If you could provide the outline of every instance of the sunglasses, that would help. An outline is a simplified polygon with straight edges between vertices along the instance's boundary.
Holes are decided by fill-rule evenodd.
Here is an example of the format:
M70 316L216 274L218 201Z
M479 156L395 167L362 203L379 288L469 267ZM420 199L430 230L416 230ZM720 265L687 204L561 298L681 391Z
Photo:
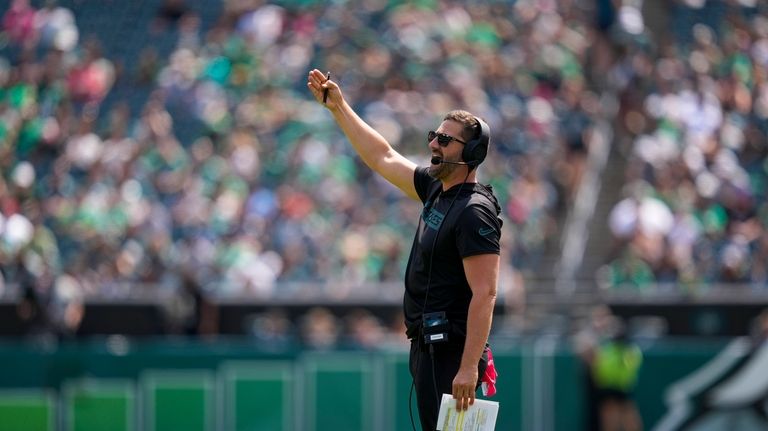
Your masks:
M436 137L438 144L442 147L447 147L449 143L453 140L466 145L466 142L459 139L443 133L439 133L434 131L428 131L428 142L432 142Z

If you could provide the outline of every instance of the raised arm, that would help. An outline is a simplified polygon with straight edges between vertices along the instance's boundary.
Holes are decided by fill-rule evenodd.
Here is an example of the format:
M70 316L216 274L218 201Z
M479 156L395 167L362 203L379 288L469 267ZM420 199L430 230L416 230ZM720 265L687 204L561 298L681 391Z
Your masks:
M328 88L328 94L325 105L332 114L335 120L363 161L372 169L413 199L419 200L413 181L416 164L409 160L393 149L383 136L364 121L357 114L345 100L339 86L332 80L327 80L321 71L315 69L309 72L307 85L317 101L322 104L324 97L324 90Z

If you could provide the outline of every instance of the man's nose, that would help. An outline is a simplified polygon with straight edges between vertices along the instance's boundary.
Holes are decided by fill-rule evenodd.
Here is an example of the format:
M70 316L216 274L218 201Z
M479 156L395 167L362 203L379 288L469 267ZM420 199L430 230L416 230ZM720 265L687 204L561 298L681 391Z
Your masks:
M439 148L441 148L440 147L437 141L437 138L435 138L428 142L428 145L431 150L435 150Z

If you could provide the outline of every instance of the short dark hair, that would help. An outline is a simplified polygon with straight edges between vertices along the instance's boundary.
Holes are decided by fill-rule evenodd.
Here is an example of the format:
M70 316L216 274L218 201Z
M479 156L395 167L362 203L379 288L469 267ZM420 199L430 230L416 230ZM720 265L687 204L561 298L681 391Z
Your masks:
M469 141L475 138L479 131L478 122L476 116L465 110L452 110L445 115L442 121L448 120L455 121L462 124L463 128L461 134L461 138L465 141Z

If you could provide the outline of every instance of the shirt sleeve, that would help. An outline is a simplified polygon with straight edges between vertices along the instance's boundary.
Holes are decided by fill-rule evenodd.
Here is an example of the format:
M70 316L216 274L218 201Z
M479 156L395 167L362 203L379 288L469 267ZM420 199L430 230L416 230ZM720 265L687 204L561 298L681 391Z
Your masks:
M456 228L456 240L459 253L462 258L482 254L500 254L501 223L495 212L482 205L469 205L460 215Z
M428 173L428 167L420 167L414 170L414 186L421 201L424 203L428 197L429 188L433 181L435 181Z

